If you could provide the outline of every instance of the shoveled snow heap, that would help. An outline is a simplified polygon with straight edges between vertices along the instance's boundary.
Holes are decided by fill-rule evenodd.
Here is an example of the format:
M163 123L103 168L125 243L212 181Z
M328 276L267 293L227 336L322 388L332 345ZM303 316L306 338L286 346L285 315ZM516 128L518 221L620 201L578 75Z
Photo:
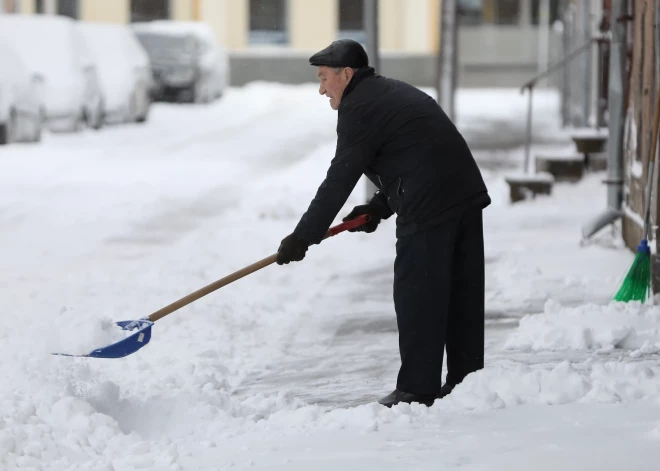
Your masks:
M636 356L643 352L648 353L660 351L660 307L635 303L621 303L613 302L607 305L586 304L575 307L566 307L549 299L542 314L527 315L521 319L519 327L510 337L504 347L510 349L551 350L591 350L608 351L616 348L632 350L631 355Z

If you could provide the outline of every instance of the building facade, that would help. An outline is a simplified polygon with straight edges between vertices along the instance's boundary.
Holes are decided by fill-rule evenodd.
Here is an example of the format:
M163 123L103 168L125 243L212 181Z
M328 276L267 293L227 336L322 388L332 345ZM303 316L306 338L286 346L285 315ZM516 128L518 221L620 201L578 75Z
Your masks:
M364 42L366 38L363 29L363 0L0 0L5 11L67 15L82 20L126 23L156 19L168 19L207 22L216 34L218 40L230 49L232 58L232 84L241 84L253 79L270 79L295 83L309 80L309 69L297 65L313 52L339 38L349 37ZM559 42L551 28L542 28L539 21L544 19L548 25L558 18L561 0L458 0L460 59L459 84L463 86L517 86L557 56ZM422 86L433 86L436 79L441 0L378 0L378 12L382 73L413 82Z

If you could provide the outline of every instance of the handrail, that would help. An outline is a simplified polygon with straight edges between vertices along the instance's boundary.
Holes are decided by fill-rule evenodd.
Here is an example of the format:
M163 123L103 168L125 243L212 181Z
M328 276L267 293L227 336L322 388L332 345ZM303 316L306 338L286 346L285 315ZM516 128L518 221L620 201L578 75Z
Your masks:
M531 145L532 135L532 102L533 88L540 79L549 75L560 67L565 67L568 62L576 57L589 48L592 44L603 40L603 37L592 37L577 48L564 57L558 62L552 65L542 72L533 77L522 86L520 91L522 95L527 88L529 90L528 107L526 130L526 134L524 162L524 166L523 173L529 173L529 165Z
M547 76L554 72L557 68L565 66L568 62L576 57L589 47L591 44L600 40L600 38L594 37L584 42L584 43L564 57L556 63L550 66L544 71L535 76L522 85L521 90L521 94L527 88L534 86L538 80Z

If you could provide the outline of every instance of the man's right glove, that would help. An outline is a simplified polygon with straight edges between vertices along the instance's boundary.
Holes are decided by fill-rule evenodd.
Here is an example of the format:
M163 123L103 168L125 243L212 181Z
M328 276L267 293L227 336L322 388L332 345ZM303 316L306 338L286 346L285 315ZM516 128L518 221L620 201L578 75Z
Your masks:
M368 203L368 204L356 206L347 216L343 218L344 222L354 219L361 215L369 215L370 219L368 222L353 229L349 229L349 232L362 232L371 233L376 230L382 218L380 209L375 203Z
M296 261L302 261L304 258L310 244L294 235L295 234L290 234L282 240L278 251L278 255L276 261L278 265L287 264Z

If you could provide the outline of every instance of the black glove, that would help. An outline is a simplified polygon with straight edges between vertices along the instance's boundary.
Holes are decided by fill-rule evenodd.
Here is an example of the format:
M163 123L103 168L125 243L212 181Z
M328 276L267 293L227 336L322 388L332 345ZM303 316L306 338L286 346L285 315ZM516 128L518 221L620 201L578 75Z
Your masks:
M376 230L382 218L379 206L369 202L368 204L356 206L347 216L343 218L344 222L354 219L361 215L369 215L370 219L368 222L353 229L349 229L349 232L362 232L371 233Z
M309 243L299 238L293 234L291 234L282 240L279 249L278 248L277 264L281 265L290 263L290 262L303 260L308 249Z

